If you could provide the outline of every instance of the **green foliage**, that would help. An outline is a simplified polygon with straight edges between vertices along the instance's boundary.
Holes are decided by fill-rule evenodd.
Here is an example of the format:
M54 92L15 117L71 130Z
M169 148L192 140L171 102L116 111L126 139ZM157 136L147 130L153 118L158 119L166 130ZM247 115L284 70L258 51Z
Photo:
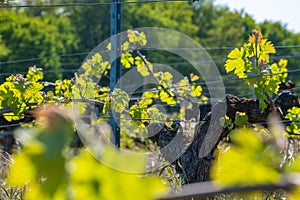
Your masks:
M149 117L145 111L146 109L147 111L147 106L146 104L138 103L140 104L132 105L129 110L129 114L133 121L134 122L136 122L145 123L149 121Z
M248 39L249 35L253 29L260 29L264 34L265 38L268 38L275 46L291 46L299 44L299 34L296 34L287 29L286 25L278 21L272 22L267 20L261 23L257 23L250 15L243 10L237 11L232 11L226 6L215 5L215 1L207 0L202 0L202 6L194 9L193 24L197 25L198 27L196 40L205 47L231 47L238 46ZM223 64L223 59L229 54L229 50L220 48L214 49L210 50L207 50L215 62L221 72L225 72ZM278 55L282 55L282 57L289 56L289 66L299 67L299 60L293 56L298 50L297 48L278 48L276 51ZM239 88L228 88L229 93L245 93L245 85L241 83ZM297 78L298 74L289 74L289 78L298 85L299 81ZM235 82L228 83L224 83L228 86L233 86ZM277 56L275 56L270 60L278 61Z
M71 177L71 189L73 193L74 198L70 199L83 199L88 197L90 199L104 199L113 200L124 199L129 200L138 198L149 199L147 200L154 199L155 195L161 194L164 187L160 181L156 178L140 178L136 175L117 171L106 166L95 159L91 155L86 152L82 152L79 156L75 158L71 161L71 165L73 169ZM119 158L118 154L115 153L113 159L117 161ZM116 151L111 149L106 150L109 151ZM127 165L129 163L125 161ZM134 163L137 164L138 162Z
M89 6L67 7L64 8L64 14L68 16L72 27L75 27L73 33L76 38L78 38L78 49L80 49L80 52L88 52L110 36L109 24L107 23L110 16L109 10L109 5L102 5L100 6ZM78 3L78 1L74 0L69 0L68 3ZM107 2L104 0L97 0L93 2ZM125 30L127 29L122 29Z
M208 45L216 47L217 46L236 46L240 43L242 42L243 34L246 34L245 33L242 28L244 24L243 23L243 15L237 12L230 12L223 10L220 9L219 13L223 13L215 19L213 19L212 24L213 28L212 28L208 30L207 31L208 36L205 41Z
M220 125L224 128L233 129L234 127L241 128L246 127L246 125L248 121L248 117L246 113L237 111L235 117L234 121L231 119L226 115L225 116L220 118Z
M154 27L159 27L168 28L180 31L180 32L188 34L194 36L197 30L197 26L192 22L193 12L188 4L179 2L177 3L169 3L147 4L133 4L128 7L124 7L123 12L128 14L123 15L123 26L125 30L137 27L145 27L145 25L149 27L153 26Z
M71 99L73 95L72 92L72 90L73 84L71 80L64 79L66 80L57 80L55 83L55 93L56 97L64 99Z
M292 175L296 173L300 173L300 158L298 157L297 157L294 162L289 165L286 169L286 171ZM290 199L296 200L300 198L300 187L299 185L297 186L291 191L290 195Z
M158 92L156 92L158 91L154 92L147 91L143 93L142 96L142 101L141 99L140 104L146 105L150 105L154 102L152 101L155 100L159 98Z
M57 195L57 191L62 192L68 178L67 171L65 167L66 159L63 155L63 150L69 138L73 132L72 124L64 117L59 115L58 111L50 107L46 113L40 113L41 117L47 117L44 122L46 126L39 129L31 130L35 132L28 134L32 136L36 135L28 145L22 151L22 152L14 157L14 163L11 168L11 174L9 177L10 184L16 186L23 186L28 183L31 190L28 191L27 196L28 199L35 199L43 197L46 199L58 198L61 194Z
M227 73L233 71L237 77L242 79L246 79L248 84L253 86L256 97L260 100L259 103L260 108L263 110L267 107L266 103L273 94L277 94L279 89L279 84L285 80L287 76L287 60L281 59L278 64L274 63L270 65L269 64L270 61L269 54L275 53L275 49L272 43L266 39L263 39L261 32L257 30L253 30L252 34L249 38L249 42L243 45L240 49L236 48L229 53L228 58L226 62L225 67Z
M66 199L80 199L88 197L96 199L135 199L134 193L145 200L157 185L146 184L135 176L117 172L101 164L84 151L75 158L67 159L61 152L65 153L62 143L55 144L54 136L65 142L67 137L49 135L49 130L43 128L32 131L39 136L32 141L16 159L16 163L12 168L14 180L19 185L26 183L32 192L28 190L26 195L30 199ZM73 53L77 49L81 51L89 51L109 36L109 27L106 22L109 17L108 6L78 6L71 9L65 8L58 13L56 8L52 9L35 8L25 12L21 9L16 12L5 10L1 11L0 32L3 36L0 42L0 59L7 61L37 57L51 57L41 59L40 65L52 70L58 70L62 68L62 59L57 55L67 53ZM106 76L110 67L108 62L103 60L101 54L95 54L92 58L86 61L83 65L84 72L71 80L67 79L55 81L55 91L50 91L43 95L43 87L39 82L44 78L41 70L37 68L31 68L26 76L17 75L9 77L0 87L0 104L2 109L11 108L12 112L4 114L8 121L24 118L24 112L38 104L46 102L69 102L76 99L82 101L92 99L104 102L103 113L107 114L110 109L120 112L127 113L126 109L130 97L123 91L119 90L111 91L106 87L97 85L94 81ZM246 37L247 33L257 26L251 17L242 12L230 12L228 8L214 7L212 1L206 0L201 8L192 12L187 4L176 3L172 4L133 4L124 7L124 29L133 27L152 26L157 26L175 29L192 36L207 47L236 46ZM197 84L198 76L193 75L185 77L175 84L173 80L173 75L168 72L160 72L154 73L154 68L144 55L137 55L136 51L147 43L146 34L128 30L128 41L122 45L121 63L126 68L130 68L136 65L140 75L155 78L158 84L147 92L142 94L141 100L129 108L128 113L132 119L131 124L123 122L140 135L146 136L145 124L157 121L165 121L167 116L151 105L156 102L175 105L186 99L196 97L199 102L203 101L202 87ZM278 92L278 83L284 81L287 75L287 61L281 60L277 63L270 64L270 54L275 53L275 49L269 41L252 36L251 40L241 48L233 50L229 55L226 71L232 71L238 78L247 78L247 83L254 86L255 93L260 100L260 108L265 108L268 97ZM271 174L275 175L277 171L276 163L265 165L268 160L264 156L270 157L273 153L253 135L249 134L241 134L241 138L232 137L236 144L229 148L229 153L234 157L221 155L227 163L219 165L229 168L229 160L235 159L238 161L232 169L236 169L236 175L227 175L224 179L234 178L231 185L241 174L242 180L246 179L247 173L239 172L240 167L245 169L253 165L248 171L256 170L247 182L259 182L257 168L262 167L262 173L272 168ZM279 23L272 23L264 22L260 27L269 39L276 45L289 45L298 44L300 40L298 36L294 36ZM234 126L243 127L247 121L246 113L237 113L234 122L226 116L221 123L230 130ZM291 109L286 118L295 121L287 129L289 133L299 134L298 111ZM114 150L108 149L106 155L116 158L116 162L124 162ZM220 60L227 51L212 51L215 60ZM295 53L297 49L280 49L276 51L283 55ZM176 59L163 54L155 55L167 63ZM62 78L60 73L52 77L45 73L47 79ZM83 113L86 109L87 103L78 103ZM56 159L52 160L51 148L58 155ZM14 63L10 68L2 69L19 71ZM170 168L165 168L169 177L173 175ZM188 66L181 70L182 74L189 72ZM64 172L56 174L52 175L53 171L58 169ZM64 59L64 63L77 60L75 59ZM59 163L57 168L51 168L55 162ZM42 166L37 162L44 162L47 166ZM299 66L295 63L288 62L292 66ZM149 53L147 57L153 57L154 53ZM132 183L135 189L128 188ZM263 174L263 179L270 180ZM79 41L80 49L76 48ZM277 161L277 155L272 157ZM269 70L266 64L271 65ZM63 132L62 129L54 132ZM32 4L42 3L36 1ZM113 194L107 197L107 193Z
M147 130L146 125L151 123L153 122L157 122L166 121L166 114L161 112L160 111L157 107L149 107L148 100L145 100L145 98L141 98L143 99L136 104L131 106L129 110L129 116L131 117L130 124L131 126L127 129L132 129L137 135L141 137L148 138L147 135ZM152 97L150 93L147 93L148 97Z
M103 61L102 56L98 53L96 53L96 54L92 56L92 58L87 60L82 66L82 70L83 68L85 71L84 76L90 77L88 76L93 76L98 79L102 78L103 76L107 75L107 70L111 69L110 68L110 65L108 61Z
M194 97L199 98L199 102L201 101L200 99L202 92L202 87L196 82L200 77L191 73L190 80L186 77L177 83L173 83L173 76L169 71L164 72L160 71L154 73L153 65L146 58L146 57L139 52L139 49L147 44L147 37L143 32L139 33L139 31L127 30L128 41L124 42L122 46L123 53L121 55L121 61L122 65L126 68L131 68L135 64L137 70L141 75L145 77L149 76L155 79L157 83L157 87L158 91L153 87L153 92L146 92L142 95L143 97L141 105L145 106L145 104L150 105L153 99L159 99L163 103L170 105L176 105L179 99L189 99L190 97Z
M290 159L285 158L295 146L290 143L288 144L288 139L283 135L284 131L284 127L278 123L279 118L275 116L270 116L270 123L269 130L258 125L252 125L252 129L245 128L236 130L230 133L230 143L222 142L219 144L215 162L212 168L211 175L213 180L216 181L216 186L226 187L227 186L235 186L256 185L281 182L284 178L282 177L295 177L300 171L299 153L297 153ZM273 194L270 193L268 198L275 199L279 198L296 199L300 198L300 188L296 185L287 194L282 194L277 191ZM247 199L256 199L266 195L260 192L252 194L247 192L241 196ZM289 111L292 115L297 116L298 109L294 108ZM235 193L233 197L238 199L239 195ZM292 119L289 115L288 119ZM285 148L289 145L288 149Z
M73 29L68 18L63 16L30 16L23 10L18 11L11 9L1 9L0 13L1 17L0 22L0 35L2 35L2 41L5 43L6 49L10 52L4 51L5 54L1 58L6 61L12 61L33 58L38 58L21 64L23 65L30 66L34 65L43 66L44 69L58 71L55 73L51 73L45 74L47 80L54 80L62 77L62 74L58 70L62 69L62 60L58 55L72 52L77 49L78 40L73 33ZM6 67L2 69L2 72L20 72L20 63L10 63L10 67ZM64 62L70 61L71 60L65 57ZM77 59L73 59L73 61Z
M104 106L102 112L104 114L108 114L109 110L111 109L119 113L122 113L128 106L130 98L128 94L125 92L117 88L110 94L112 95L106 96Z
M232 121L226 114L225 117L221 117L220 120L220 124L223 128L227 128L232 129L233 127Z
M159 95L161 102L166 103L169 105L176 105L177 102L176 101L173 97L174 95L174 93L169 91L164 90L160 87L159 89L161 90L159 94Z
M244 127L248 121L248 117L246 113L242 112L236 112L236 114L234 124L238 127Z
M11 168L8 179L10 186L22 186L26 185L25 198L28 199L81 199L85 198L92 199L107 199L111 200L124 199L134 199L138 198L149 199L153 199L158 195L165 194L165 187L158 178L148 176L144 178L139 177L139 175L122 172L109 167L103 164L90 155L88 151L82 150L76 157L70 157L67 153L68 138L73 134L73 128L70 122L70 118L61 113L69 113L65 110L59 110L54 107L48 107L44 112L40 113L42 122L41 127L27 130L27 134L30 136L31 140L26 139L26 144L22 152L14 156L14 162ZM102 159L114 160L118 163L128 165L128 160L137 167L144 167L143 160L139 160L130 157L124 158L115 150L110 147L106 147Z
M143 58L137 57L135 59L135 64L137 67L137 71L143 76L149 76L152 71L153 71L153 67L151 63L147 62L146 63L141 59Z
M287 136L291 138L298 137L300 133L300 107L294 107L289 109L287 115L284 117L292 122L291 123L290 125L286 127L287 132Z
M123 112L128 105L129 99L130 101L129 95L125 92L119 89L114 89L114 90L111 95L111 109L115 110L115 111L120 113Z
M73 93L73 97L75 98L82 99L86 99L90 98L94 99L97 95L97 86L95 82L94 84L94 81L86 77L81 77L77 79L72 89Z
M92 99L97 99L98 94L98 90L99 88L95 82L91 78L82 76L81 78L81 76L77 78L72 88L72 94L73 100L76 102L73 105L73 106L78 109L79 113L83 114L86 111L88 104L84 102L85 100ZM76 101L80 100L77 103Z
M27 74L26 75L27 80L32 82L36 82L42 80L44 77L44 75L41 69L42 68L36 68L36 66L32 67L30 67Z
M40 91L45 87L41 83L37 82L43 78L43 74L40 69L35 67L30 67L25 78L22 74L14 75L8 77L4 83L0 85L0 108L5 109L10 109L11 111L4 114L5 119L9 121L18 120L24 117L25 111L35 107L34 103L35 104L41 104L44 100L44 98Z
M4 43L2 39L2 37L0 34L0 58L4 57L8 55L10 51L9 50Z
M234 71L234 75L235 74L240 78L245 78L248 76L245 74L247 66L245 59L246 59L246 52L243 47L240 50L236 48L230 52L228 56L228 59L225 65L226 72L228 73L229 72Z
M128 52L127 52L121 55L121 64L126 68L130 68L134 63L134 59L130 53Z
M134 64L137 68L137 71L143 76L148 76L153 74L153 68L152 64L148 61L147 61L143 55L139 54L137 56L133 57L132 53L139 50L139 48L145 46L147 43L146 36L143 32L139 33L138 31L128 30L127 33L128 41L124 42L122 46L122 50L124 51L121 55L121 64L126 68L131 68Z
M217 160L212 170L212 178L217 181L220 185L224 186L231 185L248 185L268 183L273 183L278 181L280 177L279 170L278 168L280 163L280 154L276 153L276 149L270 148L262 142L262 138L256 133L249 129L241 129L236 131L235 131L231 137L232 139L233 145L219 151Z
M136 31L129 30L127 31L128 35L128 42L130 43L134 46L140 45L141 46L145 46L147 44L146 35L142 32L140 33ZM125 46L127 45L122 45Z
M300 40L300 34L298 33L294 33L286 28L286 25L279 22L275 22L265 21L257 26L265 33L263 34L277 46L291 46L298 45ZM299 69L300 63L299 59L298 58L293 56L289 56L289 55L293 55L300 50L296 48L279 48L278 47L277 52L278 55L287 56L289 57L289 66ZM289 74L289 79L291 79L296 85L300 84L299 78L297 78L298 74L291 74L293 73Z

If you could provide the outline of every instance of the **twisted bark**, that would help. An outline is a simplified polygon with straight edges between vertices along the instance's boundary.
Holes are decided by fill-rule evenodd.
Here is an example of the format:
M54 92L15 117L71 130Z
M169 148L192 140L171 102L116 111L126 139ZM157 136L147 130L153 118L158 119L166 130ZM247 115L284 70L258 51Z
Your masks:
M220 126L220 113L226 104L226 115L234 120L236 112L244 112L247 114L249 123L262 123L267 122L268 115L273 111L277 112L281 115L286 113L288 109L294 106L298 106L298 98L296 94L291 91L282 91L276 98L274 102L275 108L270 104L263 112L259 108L259 103L257 99L241 99L232 95L227 95L223 101L220 101L213 105L210 112L206 113L205 117L200 119L200 121L196 127L194 137L189 147L185 151L177 160L173 162L178 172L183 174L187 183L201 182L210 180L210 172L214 159L214 152L221 140L228 135L229 131ZM153 128L149 128L149 133L152 134L151 139L157 143L161 148L165 148L162 154L168 160L172 160L172 155L174 155L174 147L168 149L167 147L175 136L179 134L182 141L186 142L185 136L179 129L169 128L165 126L158 132L153 132ZM200 112L205 113L205 110L202 112L200 106ZM177 147L182 149L182 146Z

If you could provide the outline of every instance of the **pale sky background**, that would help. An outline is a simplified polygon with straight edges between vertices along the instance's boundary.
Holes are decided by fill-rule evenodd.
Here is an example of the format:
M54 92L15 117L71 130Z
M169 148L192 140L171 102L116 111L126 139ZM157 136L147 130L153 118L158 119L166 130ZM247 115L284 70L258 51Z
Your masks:
M300 0L215 0L215 5L227 5L231 10L235 10L235 9L239 10L244 9L246 13L250 15L254 18L256 22L263 22L264 20L273 21L279 21L286 25L289 30L295 33L300 33Z

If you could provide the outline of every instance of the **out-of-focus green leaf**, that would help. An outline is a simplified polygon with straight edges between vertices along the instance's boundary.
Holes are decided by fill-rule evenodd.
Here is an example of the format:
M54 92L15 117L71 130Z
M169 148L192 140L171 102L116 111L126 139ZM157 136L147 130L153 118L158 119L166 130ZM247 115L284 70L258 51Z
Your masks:
M144 172L145 162L142 155L137 154L133 155L123 154L109 146L105 147L100 161L95 158L87 150L81 150L77 156L66 159L66 145L68 145L68 138L73 132L72 124L66 116L66 110L59 110L53 107L48 107L45 112L40 113L42 127L33 129L35 137L33 137L31 141L27 141L26 145L20 154L14 155L14 162L12 166L8 180L10 186L22 186L26 185L25 199L44 199L49 200L56 199L61 200L86 199L98 199L117 200L121 199L128 200L137 199L141 198L147 200L155 199L158 195L166 194L166 186L157 178L149 176L141 178L139 174L125 172L127 171L139 173ZM125 171L119 171L120 167Z
M280 158L280 156L275 150L264 145L261 138L254 132L249 129L241 129L234 132L232 138L233 145L219 152L218 157L213 167L212 172L212 177L216 182L222 186L235 185L249 185L269 183L273 183L278 181L280 177L279 171L275 168L279 166ZM274 162L270 162L270 159L277 160L276 162L278 166L273 166Z
M158 195L164 194L166 190L163 184L156 178L141 178L134 174L118 171L119 170L107 166L101 163L94 158L87 152L82 152L79 156L74 159L71 164L71 169L73 169L71 179L71 186L75 199L82 199L88 197L91 199L100 199L115 200L119 199L130 200L140 198L147 200L153 199ZM143 169L143 161L133 157L120 155L117 151L108 147L104 153L103 162L114 164L119 167L120 165L125 166L136 166L138 171Z

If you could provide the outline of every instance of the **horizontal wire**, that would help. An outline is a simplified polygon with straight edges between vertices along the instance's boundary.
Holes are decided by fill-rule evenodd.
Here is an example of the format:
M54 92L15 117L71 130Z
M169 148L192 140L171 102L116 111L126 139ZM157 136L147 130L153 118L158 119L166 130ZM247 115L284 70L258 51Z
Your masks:
M59 101L49 103L47 102L40 104L34 104L30 105L22 106L18 108L6 108L0 109L0 114L3 114L12 112L15 110L19 110L23 108L27 108L32 106L34 107L51 104L64 103L93 103L96 105L103 105L106 103L104 102L93 99L83 98L81 99L75 99L61 100L57 100ZM253 93L248 93L244 94L233 94L233 95L238 97L253 96ZM129 99L131 100L129 101L138 101L142 99L144 99L141 97L134 97ZM300 89L300 87L296 87L291 89L294 91L299 91ZM150 90L142 90L135 93L140 93L145 92ZM159 106L165 107L169 107L171 105L165 104ZM210 101L214 99L215 98L208 98L207 101ZM53 83L49 83L55 86L57 84ZM154 92L158 91L158 89L154 88L156 91L152 91ZM281 89L283 90L279 90L279 92L281 91L285 91L285 89ZM145 98L146 99L153 99L151 98ZM49 84L48 81L46 84L50 85ZM118 95L113 95L116 96L120 96ZM23 116L25 115L21 115L19 116ZM33 115L29 115L27 116L31 116Z
M44 74L51 73L68 72L75 72L79 70L77 69L63 69L61 70L48 70L42 71ZM28 73L27 71L22 71L24 72L19 72L7 73L9 72L5 73L0 73L0 76L9 76L17 74L21 74L24 75Z
M147 50L151 51L158 50L175 51L179 50L182 51L195 51L212 50L231 50L237 48L241 48L238 46L228 46L224 47L205 47L197 48L199 47L193 48L178 47L172 48L163 48L143 47L142 50ZM279 46L274 46L274 48L279 49L285 49L296 48L300 48L300 45L288 45L282 46L284 45L277 45Z
M0 6L0 8L15 8L20 7L24 8L35 7L51 7L72 6L88 6L101 5L122 4L138 3L169 2L189 2L187 1L182 1L166 0L164 1L154 0L152 1L128 2L106 3L95 3L73 4L64 4L42 5L27 5L21 6L23 5L17 6ZM79 55L85 55L89 53L87 52L81 52L83 53L67 54L66 54L58 56L52 56L40 58L35 58L19 60L16 61L0 62L0 66L2 64L9 64L21 62L26 62L44 59L47 59L61 57L67 57ZM119 118L122 120L148 120L163 121L168 122L171 120L165 120L149 118L130 118L132 119L124 118ZM213 48L205 48L205 50L227 50L234 48L238 48L236 47L220 47L216 48L212 47ZM296 48L300 47L300 45L294 45L290 46L278 46L275 48ZM21 126L19 125L21 124L13 124L9 125L6 125L0 126L0 128L7 127ZM69 70L50 70L46 72L50 72L65 71L71 71ZM282 121L277 121L280 122L300 122L298 121L280 120ZM291 72L297 72L300 70L291 70L293 71L288 71ZM259 124L266 124L269 122L263 122L261 123L256 123ZM300 56L294 55L287 55L289 56L298 57ZM204 84L211 83L213 82L208 82L206 83L201 83ZM184 48L180 48L182 49L176 49L179 50L184 50ZM233 81L232 79L230 80L224 80L227 81ZM18 116L16 115L9 115L12 116ZM182 120L180 119L174 119L177 120ZM194 50L192 49L187 49L190 50ZM254 78L252 77L247 77L250 78ZM175 64L177 63L173 63L171 64ZM235 80L239 80L241 79L237 79ZM32 123L28 123L26 124L30 124ZM4 73L1 74L4 75ZM201 49L196 49L199 50ZM286 73L288 72L283 72ZM259 76L254 76L257 77Z
M0 62L0 65L11 64L23 62L38 61L36 60L50 59L64 57L71 57L81 55L86 55L90 53L91 52L79 52L79 53L63 54L54 56L50 56L40 57L32 58L17 60L12 61Z
M249 93L251 92L243 94L231 94L233 95L240 98L245 97L251 97L253 96L253 92ZM134 97L136 98L131 98L130 101L139 101L143 99L142 97ZM171 105L165 104L159 104L160 107L168 107ZM207 98L207 100L208 102L216 100L216 98ZM300 88L294 89L296 88L291 89L294 91L299 91L300 89ZM146 100L148 99L152 99L150 98L145 98ZM198 99L201 100L201 97ZM249 87L248 89L250 89ZM284 91L283 89L282 91ZM226 90L226 87L225 88Z
M74 63L63 63L60 65L65 66L78 66L79 68L75 69L70 69L52 70L48 70L42 72L48 73L65 72L72 72L80 69L80 66L83 63L81 62L76 62ZM182 66L191 65L191 63L187 62L176 62L172 63L161 63L161 65L172 66ZM222 60L202 60L197 62L193 62L193 64L208 63L220 63L224 62L225 64L226 59ZM14 71L10 73L9 72L1 73L0 72L0 76L9 75L13 74L11 73L18 74L24 74L28 72L18 72ZM280 56L276 56L277 59L278 58L299 57L300 59L300 55L294 56L290 55L292 56L285 56L287 57ZM9 61L7 62L2 62L2 65L4 65L12 63L18 63L19 61ZM21 62L25 62L27 61L21 60L20 61ZM1 61L0 63L0 69L1 67ZM271 58L275 58L276 57L271 57ZM35 59L38 60L42 60L40 59ZM133 66L131 67L135 67L137 66Z
M137 120L150 120L162 122L166 122L179 121L184 122L187 120L181 119L174 118L176 119L170 118L165 119L167 120L162 119L148 118L134 118L120 117L116 117L113 119L120 120L132 121ZM280 121L276 121L276 122L283 123L300 122L299 120L278 120ZM275 123L273 122L256 122L252 124L270 124ZM96 116L102 119L110 119L110 116L106 116L102 115L100 116ZM82 117L86 117L88 118L92 117L95 117L95 115L86 115Z
M178 121L182 121L184 122L185 120L181 118L182 119L174 118L168 118L164 120L165 119L153 118L147 118L133 117L127 118L129 117L114 117L114 119L130 121L139 120L145 120L165 122ZM95 117L103 119L110 119L110 116L106 115L103 115L97 114L95 115L83 115L79 117L82 118L93 118ZM15 124L4 125L0 126L0 128L12 127L19 126L23 124L31 124L34 122L29 122L25 123ZM276 122L285 123L300 122L300 120L280 120ZM274 122L272 122L256 122L252 124L270 124ZM16 115L10 114L12 115L4 115L13 117L14 116L18 117L21 116L25 116L23 115ZM28 117L32 117L32 115L27 115Z
M50 59L64 57L71 57L81 55L87 55L93 52L79 52L77 53L62 54L54 56L49 56L41 57L31 58L16 60L12 61L0 62L0 65L12 64L14 63L27 62L45 59ZM193 50L220 50L238 48L236 47L211 47L207 48L143 48L143 50L147 50L151 51L158 50L180 50L184 51ZM300 45L289 45L287 46L275 46L275 48L285 49L288 48L300 48ZM289 54L288 56L300 57L300 55ZM102 50L104 51L99 51L93 53L97 53L108 52L107 50ZM277 55L283 57L286 55ZM300 52L295 52L298 53Z
M178 119L168 118L166 120L151 118L135 118L117 117L119 118L117 119L130 121L135 120L150 120L164 122L171 122L176 120L179 121L185 122L186 121L182 119ZM17 127L22 125L23 124L31 124L34 122L28 122L30 123L13 124L5 125L1 125L0 128ZM28 117L32 117L32 115L24 114L26 115L9 114L4 116L9 116L14 117L12 116ZM284 123L299 122L299 120L281 120L277 122ZM104 119L110 119L110 117L106 115L102 115L98 114L97 117ZM84 115L80 117L86 118L89 117L95 117L95 115ZM257 123L252 123L255 124L270 124L270 122L255 122ZM159 105L162 106L169 106L167 105ZM79 101L82 102L88 102L86 101Z
M273 74L261 74L250 76L249 76L246 78L240 79L242 78L234 78L216 81L210 81L206 82L196 83L195 86L206 86L207 84L218 83L227 83L237 81L243 81L252 78L256 78L264 76L269 76L281 74L290 73L300 72L300 69L291 69L286 72L282 72ZM160 91L156 88L152 88L147 90L146 90L130 91L126 91L128 95L141 94L139 93L148 92L156 92ZM239 86L232 86L228 88L225 86L224 85L224 89L232 89L239 88ZM46 81L40 83L47 83L44 85L55 85L55 83L54 83ZM188 86L190 85L183 85L181 86L174 86L175 90L177 88L183 88ZM212 89L216 89L216 87L211 87L213 88L205 88L205 90ZM70 70L60 70L63 71L77 71L74 69ZM296 88L292 88L298 90L297 86ZM168 88L166 89L170 89L172 88ZM51 71L50 69L48 72ZM52 71L55 72L55 70ZM247 87L248 89L250 88L248 87Z
M121 5L130 4L134 4L153 3L186 3L190 1L186 0L148 0L146 1L136 1L118 2L98 2L80 3L71 3L67 4L63 3L59 4L38 5L0 5L0 9L11 8L44 8L63 7L77 7L96 6L101 6L108 5L123 4Z
M134 121L137 120L151 120L165 123L170 122L178 121L181 122L186 122L186 120L180 119L168 119L164 120L160 119L146 118L131 118L133 119L127 118L119 118L118 120ZM33 124L35 122L28 122L26 123L15 124L5 125L0 125L0 129L5 128L15 127L19 127L23 125ZM276 121L276 123L290 123L294 122L298 123L300 121L298 120L293 121L285 120L279 120L281 121ZM256 124L265 125L272 124L275 122L255 122L250 124ZM13 132L9 132L11 133L7 135L12 135L16 134ZM110 119L108 116L107 118L103 118L108 120ZM195 123L198 123L202 121L200 121L195 121ZM3 133L0 132L1 136ZM300 136L300 134L295 134L298 135ZM118 118L113 118L116 119Z
M195 86L203 86L208 84L221 83L226 83L236 81L244 81L248 79L254 78L258 78L264 76L269 76L283 74L287 73L291 73L300 72L300 69L293 69L291 70L286 71L288 72L284 72L269 74L261 74L249 76L246 78L236 78L221 80L214 81L210 81L198 83L195 84ZM139 94L142 92L138 91L127 91L129 95ZM156 88L147 90L143 91L146 92L148 91L151 92L156 92L159 90ZM184 85L180 86L174 86L174 88L183 88L188 86L190 85ZM168 89L172 89L170 88L165 88ZM225 86L224 88L226 88Z

